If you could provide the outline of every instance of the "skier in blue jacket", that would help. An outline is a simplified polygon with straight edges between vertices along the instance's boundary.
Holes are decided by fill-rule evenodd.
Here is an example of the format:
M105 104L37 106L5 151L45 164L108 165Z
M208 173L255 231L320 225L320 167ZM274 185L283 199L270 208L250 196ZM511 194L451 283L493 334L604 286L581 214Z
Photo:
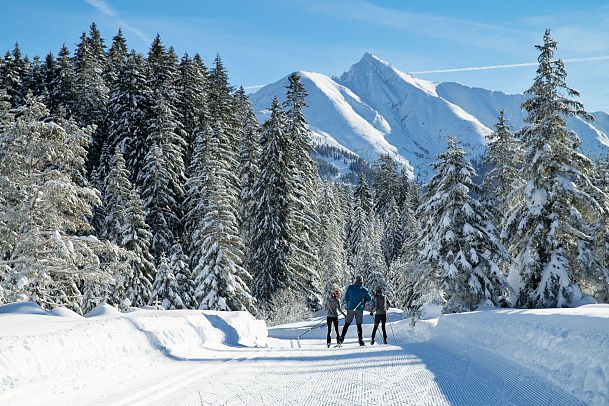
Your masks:
M366 288L362 286L363 282L361 276L357 276L353 284L349 286L344 295L344 301L346 305L347 313L345 318L345 322L339 342L343 342L348 329L355 316L357 328L359 345L361 346L365 345L363 339L363 331L362 327L363 319L363 312L365 303L373 299Z

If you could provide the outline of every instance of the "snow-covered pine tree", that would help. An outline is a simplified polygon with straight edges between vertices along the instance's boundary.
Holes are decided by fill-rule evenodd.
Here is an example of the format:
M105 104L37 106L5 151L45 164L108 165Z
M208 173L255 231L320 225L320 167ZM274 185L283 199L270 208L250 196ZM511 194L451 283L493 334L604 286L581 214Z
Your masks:
M292 73L288 78L289 83L284 106L286 113L286 134L292 140L290 152L291 175L289 221L293 240L290 259L290 265L295 278L299 279L311 303L318 301L320 291L318 246L319 224L319 217L317 213L318 193L320 186L317 163L312 156L312 134L302 111L307 105L305 100L307 93L298 73Z
M80 39L80 43L77 45L73 62L74 70L74 104L72 107L72 112L80 125L88 125L93 124L98 125L104 120L106 113L106 104L109 90L102 75L105 64L105 56L102 48L101 56L94 47L104 46L102 45L92 44L90 38L83 32ZM100 60L97 58L104 58Z
M566 85L566 71L563 61L554 59L557 44L547 29L542 44L535 47L540 51L537 74L530 89L525 92L527 98L522 107L527 111L526 126L520 131L525 150L524 162L521 174L523 181L516 191L518 199L507 214L503 235L510 244L510 251L514 259L509 278L517 296L516 305L529 308L570 306L577 303L583 293L592 293L596 290L606 290L608 279L607 268L595 252L595 225L601 215L605 215L607 211L595 197L596 189L590 181L591 161L576 150L582 144L576 133L566 128L566 118L576 116L591 118L580 103L571 99L579 93Z
M111 169L105 180L104 203L106 215L103 230L103 237L134 254L131 274L122 280L118 281L113 297L113 302L123 308L130 306L141 307L147 304L150 298L152 283L154 279L155 270L149 250L151 235L144 218L141 199L129 180L129 173L119 146L115 146L115 152L111 164Z
M359 248L361 245L361 240L368 230L370 217L373 215L373 199L366 180L361 174L353 193L352 199L350 199L351 207L350 213L348 217L347 232L347 260L349 265L353 270L355 267L354 259L358 256Z
M479 193L479 188L472 180L476 175L474 168L465 158L465 152L454 138L449 138L447 150L438 156L433 165L436 172L426 186L427 191L419 211L425 218L422 236L424 258L430 262L436 264L440 272L435 279L435 287L443 293L445 302L443 312L470 311L485 303L493 305L505 305L508 289L507 282L499 270L498 261L509 258L495 233L488 211L471 193Z
M179 295L185 308L191 309L195 309L197 306L194 296L194 291L192 273L190 269L188 257L184 254L182 246L180 243L176 243L172 248L170 262L171 271L175 276L177 282Z
M381 241L381 246L384 260L387 267L401 255L402 246L404 241L404 233L403 226L395 198L391 196L385 208L385 212L382 217L383 219L383 233Z
M103 72L105 65L105 55L102 41L96 26L92 23L91 30L91 37L87 37L85 33L82 33L80 42L75 50L74 65L74 104L71 110L80 125L96 125L96 130L91 141L87 162L87 173L90 174L98 167L103 145L107 137L106 129L103 124L107 113L107 103L109 91L103 76Z
M361 173L354 191L354 199L357 205L361 207L366 215L372 214L373 205L374 201L372 192L371 192L367 182L366 177Z
M145 163L145 157L150 147L147 143L149 120L152 115L153 97L146 80L144 62L142 56L133 51L129 55L126 64L120 67L116 81L112 83L108 105L109 136L108 143L109 150L113 151L117 145L121 145L121 151L124 155L130 175L130 180L135 184L141 170Z
M99 203L97 192L86 185L80 185L74 180L84 164L90 133L88 129L80 129L72 122L63 123L47 121L48 110L35 99L26 97L25 105L18 110L18 117L10 123L6 123L0 136L0 180L0 205L0 224L8 225L7 241L3 241L3 257L8 253L9 272L4 285L9 291L9 300L32 300L47 308L66 306L78 312L82 311L82 292L78 287L82 284L107 284L111 277L104 269L98 252L106 248L103 243L87 235L92 229L88 220L92 214L92 207Z
M367 224L364 234L360 237L356 255L353 260L354 274L362 276L366 285L370 289L381 288L384 292L387 288L387 266L384 260L381 248L381 241L383 233L383 225L378 215L372 214Z
M51 51L46 56L41 68L42 71L43 91L40 96L40 99L51 112L56 111L58 103L54 98L53 83L55 83L58 72L55 56Z
M28 75L24 79L22 90L26 96L28 92L31 92L33 96L38 97L44 105L44 99L39 96L43 96L45 92L45 88L43 76L43 66L40 57L38 55L34 56L31 64L31 68Z
M257 179L254 189L254 201L257 202L254 229L256 233L254 240L253 274L255 278L254 293L257 298L262 301L270 301L272 297L277 291L293 288L289 260L291 245L291 231L289 227L289 189L291 185L290 158L291 141L285 130L285 115L280 106L278 100L274 97L269 120L264 124L261 139L260 175Z
M319 252L321 267L321 273L322 291L325 295L332 290L342 288L347 280L351 279L348 274L345 249L346 243L346 237L345 214L342 202L341 203L342 195L335 190L335 186L329 181L324 181L322 187L320 206L324 209L320 211L320 240Z
M196 247L199 252L199 259L193 270L195 290L195 297L200 309L221 310L254 310L255 301L250 294L251 276L241 265L243 245L239 235L237 211L238 200L237 191L231 188L236 176L233 170L233 157L220 123L217 121L212 124L205 151L208 157L205 163L206 174L203 184L205 196L205 204L198 234L200 244Z
M155 95L161 95L169 106L172 111L176 107L177 97L175 84L178 77L178 66L174 50L171 48L167 51L161 41L160 35L158 33L153 41L149 50L146 62L148 85Z
M57 115L63 111L69 111L74 105L75 96L74 79L74 71L69 49L64 43L57 56L56 67L56 71L52 79L49 90L49 97L51 101L50 109L51 115Z
M187 168L190 164L190 158L193 152L197 128L202 120L207 120L207 71L202 62L198 63L195 59L190 59L186 53L182 58L178 70L178 75L176 87L177 95L177 107L180 120L182 123L186 145L184 160ZM201 61L197 54L196 58Z
M12 106L17 106L23 104L24 90L24 81L29 62L24 61L22 57L21 51L18 43L16 43L12 52L7 51L2 64L2 82L2 86L10 97Z
M104 69L104 77L107 83L110 84L114 83L118 79L118 74L124 67L128 59L129 53L126 40L120 28L114 37L111 45L107 53L106 62Z
M592 182L602 193L595 193L597 200L605 207L609 207L609 156L604 156L596 161L592 173ZM602 264L609 264L609 218L606 216L600 216L595 226L594 238L596 242L595 246L597 255ZM605 303L609 301L609 291L602 283L595 286L590 286L583 289L600 303Z
M411 299L416 286L420 281L430 277L431 273L428 267L431 264L425 262L422 255L420 242L421 236L421 224L412 208L411 197L407 197L402 200L400 216L400 226L403 242L400 256L391 265L387 276L389 298L397 306L408 308L412 306ZM409 185L409 191L411 191L411 185Z
M255 252L254 249L254 242L256 231L254 227L255 221L255 214L257 203L254 196L255 183L260 173L258 163L260 156L260 127L248 99L242 86L236 93L239 121L242 127L239 157L239 173L241 189L240 194L240 201L241 233L245 248L244 255L244 266L248 271L253 269L252 263Z
M181 309L185 308L184 304L180 295L180 291L176 277L166 255L161 255L160 261L157 267L157 273L152 287L152 291L149 302L149 306L158 303L167 310L177 309Z
M395 204L398 194L398 183L397 164L389 154L383 154L373 168L374 192L374 208L376 213L383 218L391 209L392 204Z
M255 300L250 296L251 275L242 267L243 245L239 232L239 190L237 145L239 132L234 107L234 100L225 70L218 56L215 67L210 76L210 116L209 124L202 120L199 125L187 183L187 209L186 222L190 243L189 254L195 280L195 299L201 309L230 310L253 310Z
M498 122L495 126L496 130L488 138L488 145L486 154L484 158L484 164L487 170L481 186L481 200L494 215L497 219L493 222L498 227L501 223L502 217L507 211L512 204L509 200L513 190L517 187L515 183L520 181L520 169L522 165L522 149L520 140L516 137L515 133L511 131L502 109L498 118Z
M182 204L184 199L185 167L182 159L185 147L183 138L176 133L178 126L168 104L164 100L163 95L158 95L153 109L154 115L151 119L148 129L148 144L150 148L144 160L145 164L139 174L138 182L146 216L146 222L152 231L151 252L155 258L160 258L162 254L169 255L173 245L179 242L182 232Z

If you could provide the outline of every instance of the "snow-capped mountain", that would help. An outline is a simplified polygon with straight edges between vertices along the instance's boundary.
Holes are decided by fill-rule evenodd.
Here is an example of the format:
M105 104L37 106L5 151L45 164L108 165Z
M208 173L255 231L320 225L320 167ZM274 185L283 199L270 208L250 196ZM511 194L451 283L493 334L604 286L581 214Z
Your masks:
M480 157L484 152L486 143L485 137L491 133L500 110L503 109L512 127L519 130L524 124L525 115L520 106L525 97L449 82L439 83L423 80L403 71L367 52L357 63L339 77L329 77L319 73L301 71L302 80L309 94L305 114L318 144L332 146L334 151L343 151L346 157L356 155L372 163L382 154L391 154L410 171L423 179L427 179L432 170L428 165L436 155L444 150L449 136L457 137L472 159ZM578 133L582 140L582 151L590 156L598 156L606 153L609 147L609 114L595 113L595 123L588 123L578 118L569 120L569 127ZM286 76L277 82L267 85L250 97L259 120L264 120L273 97L283 100L288 80ZM334 156L327 159L341 171L349 169L343 164L348 160L342 161Z

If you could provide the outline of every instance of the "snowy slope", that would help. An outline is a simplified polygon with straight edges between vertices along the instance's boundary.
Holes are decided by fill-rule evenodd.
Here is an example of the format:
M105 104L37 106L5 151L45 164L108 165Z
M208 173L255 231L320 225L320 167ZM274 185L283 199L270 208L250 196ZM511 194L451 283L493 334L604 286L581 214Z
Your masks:
M491 131L470 114L454 104L444 99L437 94L434 83L418 79L411 75L400 71L387 62L381 60L367 52L359 62L354 65L337 80L357 94L384 117L390 128L386 135L388 141L397 147L400 154L408 159L423 174L427 173L424 165L433 160L436 155L444 150L449 136L454 136L460 139L471 157L479 155L483 152L484 139Z
M318 73L300 72L309 94L305 115L315 133L317 142L355 153L366 160L374 162L380 154L390 153L425 180L430 174L429 163L445 148L447 136L458 137L472 159L484 153L486 143L485 138L492 130L500 110L504 109L507 117L514 129L523 127L525 114L520 107L524 96L470 87L453 82L435 83L417 78L366 52L361 60L340 76L331 78ZM604 155L609 147L609 114L595 113L596 123L588 123L580 119L570 119L567 125L582 138L582 151L592 157ZM261 122L266 117L265 112L276 94L281 100L284 96L287 77L264 87L250 98Z
M389 154L393 156L405 166L410 169L408 161L398 153L397 148L386 140L385 136L391 130L382 116L364 102L348 88L337 83L327 76L317 73L300 71L302 81L308 93L307 102L310 107L305 109L305 115L314 134L316 143L325 144L353 153L369 161L374 161L382 154ZM264 87L251 97L251 101L258 116L262 122L267 116L267 110L273 97L277 95L282 103L285 99L285 89L288 83L287 76L280 81Z
M452 82L439 83L436 89L437 93L447 100L460 106L474 115L485 125L490 128L494 128L499 111L503 109L508 120L514 131L523 127L526 114L520 107L524 99L524 95L509 95L501 92L478 88L474 88ZM568 128L576 132L582 141L581 150L590 157L599 157L608 151L609 145L608 131L609 127L609 116L603 112L594 113L595 120L591 123L579 118L570 118L567 123Z

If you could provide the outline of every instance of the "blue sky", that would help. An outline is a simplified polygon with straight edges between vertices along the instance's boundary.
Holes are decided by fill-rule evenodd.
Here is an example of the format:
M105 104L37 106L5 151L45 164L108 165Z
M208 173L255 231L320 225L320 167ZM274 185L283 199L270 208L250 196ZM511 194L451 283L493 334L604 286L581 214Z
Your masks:
M602 110L609 111L609 5L604 1L520 0L500 1L348 0L171 0L14 0L3 2L0 17L0 50L11 48L16 40L29 55L56 51L64 41L72 50L82 32L95 20L108 44L119 27L124 29L130 47L145 52L156 33L160 33L165 44L173 45L179 54L200 52L207 63L220 52L234 85L254 86L274 82L294 70L308 70L336 76L346 70L367 51L389 61L402 70L410 72L422 72L461 68L533 63L537 55L534 44L539 43L545 28L551 28L559 44L559 57L575 61L567 63L568 83L582 93L582 100L589 111ZM416 74L423 78L436 81L452 81L513 93L522 92L530 85L535 66Z

